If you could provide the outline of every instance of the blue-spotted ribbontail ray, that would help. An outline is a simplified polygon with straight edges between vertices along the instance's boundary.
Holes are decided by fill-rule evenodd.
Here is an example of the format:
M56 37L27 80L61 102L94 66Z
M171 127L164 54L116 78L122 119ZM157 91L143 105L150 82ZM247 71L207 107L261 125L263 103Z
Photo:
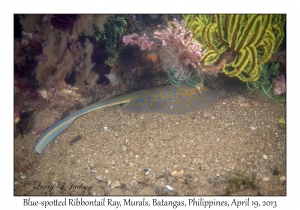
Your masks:
M192 111L200 111L211 106L221 98L223 94L221 90L213 90L202 87L195 88L168 86L163 87L143 90L103 100L84 108L72 114L58 122L51 127L41 136L36 144L35 149L36 152L41 153L47 144L57 136L71 124L78 117L89 112L102 108L114 105L128 103L121 109L126 113L149 113L172 114L181 114Z
M180 88L172 86L164 86L166 87L154 88L155 89L142 90L137 93L136 97L131 100L127 105L122 108L124 112L135 113L150 113L173 114L182 114L191 111L199 111L209 107L219 100L220 96L220 91L207 89L208 88L201 88L201 90L196 88L192 88L182 87Z

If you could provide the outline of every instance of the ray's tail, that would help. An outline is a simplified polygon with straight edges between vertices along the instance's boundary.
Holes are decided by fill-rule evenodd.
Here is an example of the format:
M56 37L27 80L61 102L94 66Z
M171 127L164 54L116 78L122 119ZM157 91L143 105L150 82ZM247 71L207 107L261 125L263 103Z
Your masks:
M102 100L96 103L82 109L78 111L63 119L56 123L45 132L39 139L35 146L34 150L38 153L42 153L43 150L47 144L51 141L63 131L71 125L76 118L82 115L95 110L97 109L104 108L108 106L120 104L127 103L131 101L133 96L134 96L134 93L129 93L131 94L128 94L109 99Z

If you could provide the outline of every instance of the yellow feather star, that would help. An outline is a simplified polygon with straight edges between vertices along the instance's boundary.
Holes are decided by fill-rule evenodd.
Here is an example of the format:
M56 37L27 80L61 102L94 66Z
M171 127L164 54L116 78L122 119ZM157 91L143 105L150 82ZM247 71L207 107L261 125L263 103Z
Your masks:
M246 15L240 14L236 15L232 14L206 15L183 15L187 26L193 33L194 38L201 43L206 52L202 57L201 60L206 65L218 63L226 53L230 53L233 57L229 62L223 66L222 71L229 77L237 77L244 82L251 82L258 79L261 71L261 66L269 60L281 43L284 37L284 33L285 15L277 15L273 14L267 15L262 15L252 14Z

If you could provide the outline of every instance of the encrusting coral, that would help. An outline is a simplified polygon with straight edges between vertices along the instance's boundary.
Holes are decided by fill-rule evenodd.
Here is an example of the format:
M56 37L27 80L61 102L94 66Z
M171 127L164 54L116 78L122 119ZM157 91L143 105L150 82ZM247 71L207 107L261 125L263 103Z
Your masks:
M242 82L250 82L258 79L262 69L262 65L268 61L281 43L284 37L284 33L285 15L280 15L272 14L268 15L248 14L238 14L200 15L196 15L184 15L184 19L186 22L186 26L193 32L194 38L202 44L206 52L201 59L205 65L216 65L223 62L222 70L227 76L232 77L237 76Z

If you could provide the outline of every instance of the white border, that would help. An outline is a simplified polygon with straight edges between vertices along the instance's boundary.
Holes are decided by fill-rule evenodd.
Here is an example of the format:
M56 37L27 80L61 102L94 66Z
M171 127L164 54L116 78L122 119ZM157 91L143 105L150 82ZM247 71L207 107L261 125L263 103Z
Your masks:
M1 14L0 22L1 30L1 66L0 71L2 76L0 84L1 98L1 116L0 120L1 136L1 182L0 186L1 200L1 206L7 206L10 210L14 207L23 209L22 201L26 197L13 197L13 119L12 115L13 111L13 13L106 13L131 13L135 14L146 13L173 13L177 14L188 13L283 13L287 14L287 87L287 159L288 163L287 168L287 196L275 197L249 197L254 200L254 199L262 201L267 199L272 200L276 199L278 203L277 209L285 209L288 207L296 207L293 209L298 209L298 201L299 183L298 179L299 169L299 141L298 134L300 117L299 112L299 92L300 66L297 65L299 60L299 12L295 3L271 0L231 1L218 0L210 1L206 0L190 1L160 1L156 0L146 1L127 1L129 0L117 1L60 1L55 0L47 1L37 1L27 0L7 1L5 0L0 2ZM234 197L203 197L206 199L219 199L231 201ZM166 197L175 200L187 199L190 197ZM51 197L34 197L34 199L43 200L53 199ZM122 197L113 197L117 200L122 200ZM242 200L248 197L238 197L236 198Z

